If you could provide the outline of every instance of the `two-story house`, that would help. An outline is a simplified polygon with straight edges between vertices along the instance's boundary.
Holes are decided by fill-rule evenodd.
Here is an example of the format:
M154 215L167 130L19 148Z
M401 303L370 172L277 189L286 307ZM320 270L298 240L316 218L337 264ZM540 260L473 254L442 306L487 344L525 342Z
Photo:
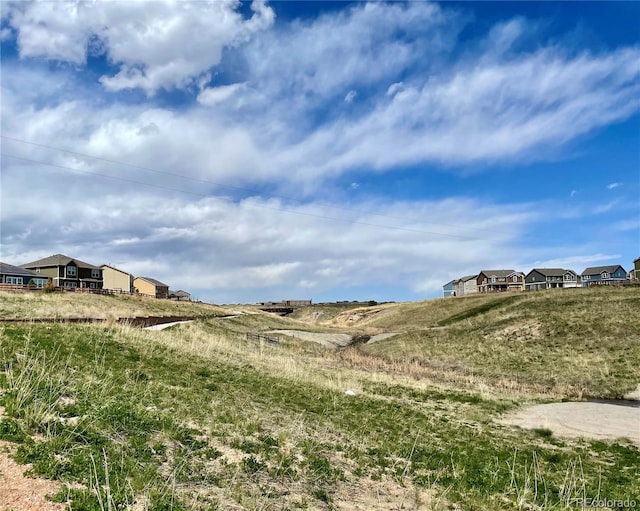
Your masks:
M136 292L142 295L163 299L169 298L169 286L161 281L148 277L136 277L133 282L134 287Z
M7 284L17 286L32 286L38 288L42 288L46 286L48 279L32 271L19 267L0 262L0 284Z
M51 256L25 264L20 265L21 268L27 269L32 271L46 279L51 278L54 286L69 289L81 288L96 289L102 289L103 285L102 270L98 267L82 261L60 254L56 254Z
M478 288L478 292L483 293L515 291L520 291L524 289L524 281L525 277L524 273L509 269L510 270L483 270L477 276L476 281Z
M588 267L581 273L582 286L602 285L609 285L624 282L627 278L627 273L621 265L610 265L608 266Z
M534 268L525 277L525 290L537 290L557 288L574 288L580 286L580 278L575 271L569 269L553 268Z
M115 292L119 292L130 293L134 292L134 287L133 283L134 279L134 275L109 265L101 265L100 268L102 270L103 280L103 289L109 290Z
M470 275L464 276L454 281L454 288L455 296L464 296L478 293L478 287L476 279L478 275L474 274L475 275Z

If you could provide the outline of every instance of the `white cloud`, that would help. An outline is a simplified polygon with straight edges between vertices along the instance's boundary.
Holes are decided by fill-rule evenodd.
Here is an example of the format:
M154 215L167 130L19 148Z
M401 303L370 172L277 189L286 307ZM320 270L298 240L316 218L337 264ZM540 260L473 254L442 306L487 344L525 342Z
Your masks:
M614 182L609 184L605 187L609 190L611 190L619 187L622 186L623 183L618 182Z
M245 20L237 10L240 3L234 0L200 1L196 3L188 1L158 1L151 4L144 2L109 2L103 1L90 3L61 0L56 2L41 1L10 4L6 17L18 34L17 40L21 58L41 57L83 65L91 53L106 53L110 62L120 68L116 75L105 75L99 80L107 89L115 91L142 87L149 95L161 88L169 89L189 87L211 68L220 63L223 48L246 42L254 33L268 28L274 21L274 11L261 0L255 0L251 5L253 16Z
M2 158L2 256L18 263L60 251L97 263L112 261L136 273L151 273L179 288L220 290L214 298L226 301L256 298L256 289L308 294L360 286L404 286L416 293L431 293L449 279L488 266L518 267L518 261L542 259L541 265L567 265L616 259L595 246L541 248L540 238L527 247L527 233L539 221L568 221L594 213L593 204L578 202L572 211L549 203L506 205L457 197L452 190L437 200L398 201L384 194L371 202L360 198L345 211L337 198L328 209L316 197L333 189L350 196L366 178L357 173L337 182L333 178L353 172L389 172L406 165L443 170L458 164L514 163L545 156L565 143L637 113L640 107L640 48L577 54L558 46L538 46L526 53L515 54L518 44L530 37L530 28L523 19L496 26L471 50L457 46L462 20L445 7L421 2L356 4L311 20L273 24L273 9L258 1L252 19L241 17L236 1L164 2L95 3L41 2L10 4L11 35L17 37L21 59L2 61L2 135L141 166L146 170L3 139L3 152L80 170L85 173ZM171 106L164 97L134 102L122 89L139 88L148 94L177 87L184 90L185 103ZM89 54L104 53L116 69L99 82L82 74ZM273 194L287 193L306 202L260 197L262 188ZM621 206L609 202L594 211L617 213ZM41 59L63 60L73 66L51 66ZM617 223L618 231L632 232L627 224ZM15 190L28 190L28 202ZM573 223L561 229L571 234Z
M137 274L149 274L176 287L192 289L209 289L207 296L223 301L259 300L255 290L276 287L291 295L302 293L314 295L326 290L375 284L405 286L418 294L431 291L425 280L425 267L435 280L451 268L488 263L493 254L517 254L516 240L525 225L535 217L534 212L519 206L501 206L466 200L395 202L363 202L352 206L363 213L327 207L323 204L289 205L277 199L246 199L238 202L212 197L195 198L166 190L86 176L72 177L63 170L6 161L2 189L18 189L29 175L29 202L14 195L2 195L3 258L16 264L61 251L98 264L110 261ZM500 235L475 238L490 225L495 226ZM52 195L49 182L66 183ZM88 200L76 200L79 196L92 198ZM28 240L23 238L29 226Z
M246 85L243 83L237 83L223 86L205 88L205 89L201 91L197 98L198 103L207 106L212 106L225 101L232 97Z
M357 92L354 90L350 90L346 95L344 99L345 102L348 103L352 103L357 96Z

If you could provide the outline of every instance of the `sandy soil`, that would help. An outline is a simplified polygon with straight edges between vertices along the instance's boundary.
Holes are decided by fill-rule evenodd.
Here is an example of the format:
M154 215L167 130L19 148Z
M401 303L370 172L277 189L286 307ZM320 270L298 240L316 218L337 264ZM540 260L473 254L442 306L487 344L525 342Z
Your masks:
M0 509L4 510L21 511L62 511L66 505L49 501L44 497L55 493L61 488L60 484L49 480L26 477L23 473L30 469L31 465L19 465L8 456L15 450L15 445L4 441L0 441Z
M321 344L330 348L344 347L350 344L353 336L346 334L338 334L320 333L292 330L275 330L268 333L278 333Z
M401 485L394 481L373 481L368 478L362 478L354 483L339 483L336 494L335 501L336 508L342 511L369 511L373 510L384 511L416 511L433 509L434 501L430 492L415 487L408 481Z
M371 337L367 344L373 343L382 340L398 335L398 333L381 333L383 334L378 334Z
M640 446L640 402L631 402L624 404L614 404L599 402L563 402L537 405L521 409L502 418L500 422L506 424L519 426L527 429L544 428L550 429L555 434L559 436L614 440L615 439L626 438Z
M268 333L278 333L317 343L331 348L344 347L349 345L352 340L352 336L347 334L336 334L320 333L292 330L275 330ZM367 343L373 343L399 334L396 333L383 333L372 336Z

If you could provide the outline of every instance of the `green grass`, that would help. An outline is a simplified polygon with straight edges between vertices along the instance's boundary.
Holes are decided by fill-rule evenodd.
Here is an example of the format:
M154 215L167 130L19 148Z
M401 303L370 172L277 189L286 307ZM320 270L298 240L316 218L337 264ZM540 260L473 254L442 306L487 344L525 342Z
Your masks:
M509 295L487 300L439 321L446 328L415 329L385 341L367 346L366 352L393 361L407 361L468 375L492 385L499 381L509 382L560 397L591 397L620 398L639 383L637 366L640 356L640 288L570 290Z
M361 499L362 508L376 508L371 496L353 490L365 485L372 494L392 487L404 492L406 508L482 510L517 509L576 509L571 500L600 495L619 500L640 496L640 450L631 444L558 439L547 429L527 431L501 425L496 419L504 412L530 400L528 392L496 395L442 382L433 385L401 365L386 365L406 359L448 367L452 371L472 369L481 373L486 383L515 374L534 383L550 384L549 363L562 370L563 356L602 356L609 365L608 379L598 380L598 369L588 365L584 370L593 389L623 388L622 380L636 375L638 339L626 325L638 303L638 294L620 290L608 293L518 295L510 300L461 300L445 310L439 301L428 322L451 319L444 329L414 330L413 318L424 304L408 304L408 333L399 338L335 352L290 340L277 347L261 346L244 339L244 332L303 327L294 320L259 314L201 321L160 332L94 325L46 324L6 324L0 332L0 404L5 412L0 421L0 438L17 444L16 461L33 464L33 474L74 484L55 498L75 509L121 509L146 503L149 509L339 509L344 493ZM608 318L605 325L584 324L583 318L597 312ZM556 384L568 386L581 384L577 371ZM526 330L510 328L518 317L528 325ZM610 306L621 312L625 321L609 316ZM522 370L516 363L529 357L531 362ZM344 395L345 388L356 388L356 397Z

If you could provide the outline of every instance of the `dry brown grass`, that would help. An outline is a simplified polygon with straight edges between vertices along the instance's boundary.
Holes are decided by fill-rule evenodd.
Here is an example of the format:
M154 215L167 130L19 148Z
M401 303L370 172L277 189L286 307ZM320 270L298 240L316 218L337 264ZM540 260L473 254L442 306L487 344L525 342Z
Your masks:
M229 314L228 310L213 305L165 300L159 300L147 297L122 295L103 295L65 292L47 293L40 291L18 292L0 291L0 319L76 318L88 318L111 319L152 315L167 316L171 315L198 316L217 314Z

